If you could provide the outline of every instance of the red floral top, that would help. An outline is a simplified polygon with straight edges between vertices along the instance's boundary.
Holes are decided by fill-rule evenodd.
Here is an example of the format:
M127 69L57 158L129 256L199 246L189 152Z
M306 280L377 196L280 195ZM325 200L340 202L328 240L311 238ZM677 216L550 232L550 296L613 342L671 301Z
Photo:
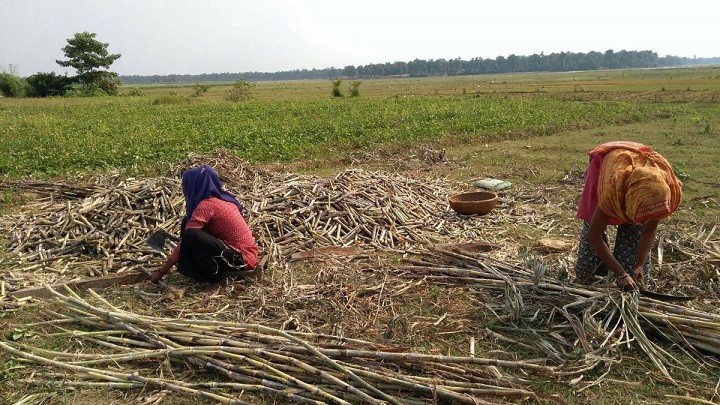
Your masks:
M257 266L259 251L249 227L235 204L214 197L210 197L200 202L193 211L192 216L186 225L186 229L200 229L221 240L240 254L247 269L253 269ZM171 265L176 265L179 258L180 244L179 242L169 257Z

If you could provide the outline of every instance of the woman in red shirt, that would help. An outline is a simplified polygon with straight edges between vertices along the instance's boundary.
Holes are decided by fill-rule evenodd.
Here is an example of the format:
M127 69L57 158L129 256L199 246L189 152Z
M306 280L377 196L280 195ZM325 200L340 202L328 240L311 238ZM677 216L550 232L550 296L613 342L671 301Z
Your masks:
M585 177L585 183L576 217L584 221L580 237L578 256L575 268L576 279L582 283L590 283L595 275L604 276L610 270L615 274L618 287L625 289L637 289L648 271L648 259L659 221L667 217L677 209L681 198L681 184L667 160L648 146L638 143L626 141L615 141L600 145L590 151L590 161ZM606 230L608 225L618 225L614 249L610 251Z
M205 165L186 171L182 177L182 187L186 204L186 214L181 226L181 239L162 267L151 275L150 280L156 284L176 264L180 273L196 281L216 283L224 279L228 272L247 271L253 270L258 265L258 248L243 215L244 207L232 194L223 189L223 184L215 170L209 166Z

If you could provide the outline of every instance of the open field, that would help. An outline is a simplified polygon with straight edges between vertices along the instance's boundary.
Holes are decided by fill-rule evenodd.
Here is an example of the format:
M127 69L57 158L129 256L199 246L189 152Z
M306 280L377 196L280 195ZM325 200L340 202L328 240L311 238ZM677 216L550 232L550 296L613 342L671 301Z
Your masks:
M336 150L336 154L362 150L429 142L464 143L474 139L497 140L535 135L544 135L569 129L591 128L607 123L628 123L652 119L656 115L670 115L673 106L641 106L625 103L580 103L542 99L534 100L455 96L412 99L380 99L288 101L256 101L240 104L210 102L178 105L152 105L147 98L100 99L92 107L86 104L68 105L62 100L52 100L50 104L10 106L3 112L1 136L3 150L7 150L0 163L0 172L13 176L83 170L139 168L154 164L175 162L190 152L208 152L224 147L253 162L277 162L294 160L304 156L325 156L328 150Z
M713 98L711 92L720 91L720 67L686 68L547 73L496 74L476 76L463 76L361 80L360 92L364 98L379 98L486 93L501 93L533 95L569 96L561 93L596 93L612 98L627 96L624 92L631 92L646 97L662 99L662 93L683 92L686 100L700 99L707 102ZM275 82L258 82L256 86L256 97L262 100L327 99L331 92L331 80L316 80ZM156 97L173 92L183 96L189 96L194 93L192 86L186 85L160 84L154 85L128 86L120 92L128 95L133 89L141 91L145 96ZM213 83L202 98L222 101L233 83ZM347 87L352 80L343 80L342 90L347 94Z
M573 219L589 149L602 141L629 139L649 144L669 159L684 183L681 209L660 226L650 286L659 291L697 297L692 302L672 307L679 324L691 307L712 319L696 327L712 343L718 336L720 281L720 177L720 69L702 68L375 80L363 81L360 98L331 99L330 81L258 83L254 100L236 104L223 100L229 85L216 84L196 98L192 86L146 86L121 89L123 96L90 99L0 100L0 214L0 230L6 238L0 264L3 290L114 272L121 268L158 266L162 255L138 248L146 235L129 220L116 222L121 242L85 241L65 257L49 258L41 251L64 236L68 247L89 232L78 215L73 235L56 229L57 215L79 214L108 235L94 220L126 210L154 209L148 198L128 192L96 214L60 191L87 185L115 191L128 175L150 184L170 173L170 186L191 153L195 162L214 162L229 185L251 209L249 221L263 251L271 258L263 279L257 284L236 284L225 295L206 297L182 276L171 274L168 288L141 283L48 303L7 299L0 301L0 325L5 347L16 348L73 364L64 370L0 351L0 398L9 403L30 397L49 403L213 403L220 400L189 393L190 388L225 396L238 395L247 403L298 402L302 398L272 395L268 391L208 384L234 380L221 372L198 368L194 361L201 357L216 365L241 358L206 347L193 353L150 351L137 334L116 332L129 324L179 344L197 332L210 339L218 333L259 350L244 365L297 395L303 392L288 376L301 376L334 396L361 401L328 382L331 376L348 376L329 364L342 364L394 396L401 378L433 384L495 403L718 403L718 355L695 353L682 342L670 343L668 329L648 327L660 313L655 303L641 299L617 308L636 308L648 333L629 339L631 326L613 326L620 315L613 304L620 294L608 292L591 299L559 294L551 286L571 282L579 223ZM444 204L449 193L474 189L471 181L488 176L513 182L490 217L460 217ZM309 236L302 234L323 210L312 202L329 200L339 189L351 196L341 199L357 221L382 228L383 218L401 218L393 239L319 225ZM437 243L480 242L494 245L488 256L448 257L430 249ZM319 256L290 261L290 255L331 246L359 249L343 257ZM93 386L77 372L82 360L116 374ZM172 387L118 377L135 371L144 377L196 383L182 394ZM336 357L335 347L380 352L387 359ZM406 387L420 402L465 400L441 389L436 396ZM27 234L24 262L10 253L14 234ZM362 212L364 194L391 203L381 211ZM267 342L293 347L295 360L280 360ZM304 339L333 360L316 361L297 340ZM177 227L178 215L150 211L165 227ZM513 282L497 284L486 272L511 273ZM263 325L268 330L242 329L214 321ZM279 224L292 222L302 236L290 237ZM182 211L179 189L164 197ZM273 212L278 199L297 205ZM471 358L496 360L495 365L473 364ZM41 179L48 188L21 188ZM146 349L146 360L125 358ZM312 378L318 369L327 373L325 380ZM349 339L343 342L321 337L325 334ZM421 216L429 205L437 216ZM392 356L410 354L400 362ZM222 147L229 155L214 155ZM429 359L423 353L446 357Z

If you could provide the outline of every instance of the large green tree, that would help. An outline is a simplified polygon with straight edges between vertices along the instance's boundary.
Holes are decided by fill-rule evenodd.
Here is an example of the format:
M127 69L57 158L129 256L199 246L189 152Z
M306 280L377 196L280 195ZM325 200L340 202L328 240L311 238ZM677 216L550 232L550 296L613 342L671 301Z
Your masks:
M77 70L77 80L87 88L93 89L96 88L110 94L116 93L119 82L117 78L117 73L102 69L109 69L110 65L122 55L120 54L109 54L108 49L109 43L103 43L95 39L96 34L88 32L75 33L73 37L67 39L67 45L61 49L69 60L55 60L58 64L64 67L71 67Z

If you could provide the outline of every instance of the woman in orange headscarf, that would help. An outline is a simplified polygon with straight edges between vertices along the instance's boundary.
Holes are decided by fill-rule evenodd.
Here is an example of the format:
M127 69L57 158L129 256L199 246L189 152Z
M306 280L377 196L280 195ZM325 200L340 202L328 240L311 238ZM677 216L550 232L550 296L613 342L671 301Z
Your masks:
M625 289L637 289L647 272L649 255L659 221L667 217L677 209L681 198L681 183L665 158L646 145L627 141L616 141L600 145L589 152L590 160L580 201L577 218L584 220L575 270L576 279L583 283L590 283L594 276L607 274L608 269L615 274L618 287ZM607 225L618 225L613 253L609 248L606 231Z

